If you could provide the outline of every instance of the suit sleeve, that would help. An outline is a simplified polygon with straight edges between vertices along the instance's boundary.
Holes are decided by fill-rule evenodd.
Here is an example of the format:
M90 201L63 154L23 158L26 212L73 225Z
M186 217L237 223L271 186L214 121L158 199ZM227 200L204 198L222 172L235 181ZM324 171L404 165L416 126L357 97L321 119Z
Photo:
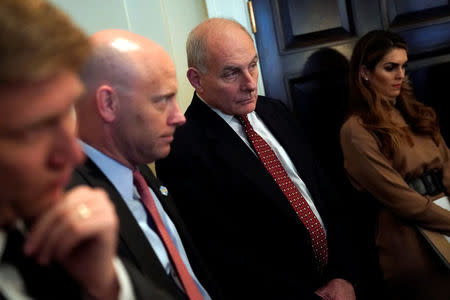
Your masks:
M128 300L131 299L124 296L134 294L136 300L156 299L161 300L176 300L167 294L156 286L152 280L142 275L142 273L135 268L132 264L127 262L126 260L121 260L122 263L126 270L126 274L119 275L119 277L121 284L128 280L127 276L131 282L132 287L132 291L124 292L126 291L121 290L121 294L119 300Z
M397 215L405 219L412 220L425 228L441 232L450 236L450 212L436 205L428 198L421 195L409 187L401 175L393 168L392 164L381 152L375 138L355 119L349 119L343 127L341 131L341 144L344 156L344 162L346 170L351 180L354 184L359 186L359 189L366 190L370 193L387 208ZM448 158L447 165L444 172L448 187L449 182Z

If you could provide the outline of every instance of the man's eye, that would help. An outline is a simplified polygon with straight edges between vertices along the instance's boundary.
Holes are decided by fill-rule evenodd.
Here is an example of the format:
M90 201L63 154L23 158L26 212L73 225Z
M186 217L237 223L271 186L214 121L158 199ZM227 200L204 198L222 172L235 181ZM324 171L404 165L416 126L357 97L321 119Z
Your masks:
M161 98L156 98L158 99L154 100L155 103L162 104L168 102L169 98L170 97L159 97Z
M39 139L41 138L45 131L45 129L42 125L38 127L29 129L18 132L14 134L14 138L19 141L26 143L31 143L35 142Z
M239 72L236 71L231 71L224 74L225 79L226 78L230 78L234 76Z

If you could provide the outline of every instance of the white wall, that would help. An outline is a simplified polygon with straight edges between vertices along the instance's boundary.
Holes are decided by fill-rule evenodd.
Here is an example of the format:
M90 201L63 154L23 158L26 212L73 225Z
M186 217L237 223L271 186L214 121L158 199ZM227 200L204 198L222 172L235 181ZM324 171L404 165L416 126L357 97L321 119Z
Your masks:
M192 98L193 90L186 78L187 63L185 51L185 43L190 30L207 18L207 14L204 0L88 0L50 0L66 12L89 34L100 30L112 28L125 29L149 38L163 46L173 59L177 69L177 76L179 87L178 100L183 111L187 108Z

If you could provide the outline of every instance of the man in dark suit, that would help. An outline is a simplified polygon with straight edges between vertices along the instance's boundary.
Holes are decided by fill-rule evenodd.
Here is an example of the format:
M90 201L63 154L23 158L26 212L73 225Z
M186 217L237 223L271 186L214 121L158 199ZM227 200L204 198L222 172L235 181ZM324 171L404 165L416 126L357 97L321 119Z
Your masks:
M1 0L0 5L0 31L2 35L0 42L0 253L0 299L171 299L159 290L133 267L116 258L118 222L113 206L103 191L86 187L80 187L65 193L64 190L74 166L82 162L83 155L75 135L75 123L72 107L84 89L78 75L79 70L90 53L90 45L84 33L72 23L68 17L44 0Z
M131 260L142 272L150 277L166 292L179 299L210 299L210 295L219 297L198 257L182 222L179 217L166 188L157 180L146 164L167 156L175 129L186 122L176 102L177 86L175 67L168 54L156 43L136 34L122 30L105 30L94 34L91 39L95 51L82 72L82 78L86 85L86 93L76 106L80 137L83 149L88 158L86 162L75 170L70 187L84 184L105 189L116 207L120 222L119 256ZM135 172L140 173L146 180L144 190L149 191L160 216L154 216L137 181ZM173 254L164 232L170 236L169 244L175 244L177 253ZM195 292L189 291L189 284L184 280L193 281ZM189 279L183 279L183 270L187 270ZM162 219L163 229L158 224L158 218ZM176 261L179 256L182 261L181 267Z
M313 299L322 297L326 299L355 299L352 285L347 281L346 266L349 262L341 255L335 230L328 217L327 202L335 196L320 174L308 145L287 108L279 101L257 95L258 57L251 37L239 23L224 19L209 19L192 30L187 41L188 70L187 76L195 91L193 99L185 114L188 122L176 132L171 152L167 158L156 162L157 174L168 186L200 252L222 287L225 295L231 299Z

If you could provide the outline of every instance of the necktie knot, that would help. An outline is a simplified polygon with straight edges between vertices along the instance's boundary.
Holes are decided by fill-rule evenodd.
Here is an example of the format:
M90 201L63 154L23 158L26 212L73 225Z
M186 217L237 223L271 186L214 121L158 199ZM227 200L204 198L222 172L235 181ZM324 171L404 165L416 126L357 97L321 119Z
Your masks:
M147 184L145 180L139 170L139 169L136 168L133 172L133 182L140 195L146 194L146 187L148 190Z

